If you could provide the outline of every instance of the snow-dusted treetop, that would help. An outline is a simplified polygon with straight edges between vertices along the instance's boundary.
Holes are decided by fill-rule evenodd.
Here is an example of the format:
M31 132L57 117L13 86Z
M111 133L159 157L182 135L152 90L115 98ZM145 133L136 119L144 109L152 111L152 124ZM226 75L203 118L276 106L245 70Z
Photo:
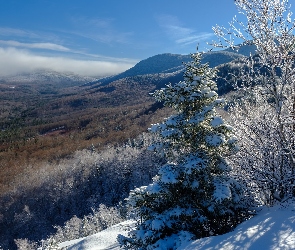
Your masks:
M212 69L206 64L200 64L201 53L192 54L193 61L189 63L185 64L186 68L184 80L173 85L169 84L165 89L157 90L154 94L156 100L164 102L164 105L174 108L178 114L173 115L166 119L163 123L153 124L149 130L153 133L158 133L161 139L149 148L159 151L172 158L176 150L177 155L202 149L218 151L224 151L225 148L234 148L236 140L231 133L232 127L225 123L221 117L216 114L216 108L223 106L226 100L218 98L217 89L217 85L212 79L216 77L217 69Z

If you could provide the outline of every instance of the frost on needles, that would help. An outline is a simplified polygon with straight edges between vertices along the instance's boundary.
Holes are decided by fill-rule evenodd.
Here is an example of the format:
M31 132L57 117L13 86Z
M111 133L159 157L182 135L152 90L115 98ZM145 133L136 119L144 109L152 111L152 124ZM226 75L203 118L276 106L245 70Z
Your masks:
M225 159L236 151L236 140L232 133L232 129L216 112L216 107L222 107L225 101L219 98L216 91L217 85L213 80L216 76L217 71L200 62L202 53L191 54L192 61L185 65L184 81L180 82L157 91L153 94L157 101L163 102L167 106L172 107L176 112L162 123L152 125L149 130L157 136L158 140L149 148L167 158L167 163L161 167L150 185L137 188L131 191L128 200L128 204L138 217L138 222L134 230L129 232L129 237L119 235L118 239L122 247L126 249L176 249L184 241L214 235L222 234L231 230L247 216L247 204L245 197L244 190L239 183L230 176L231 168Z

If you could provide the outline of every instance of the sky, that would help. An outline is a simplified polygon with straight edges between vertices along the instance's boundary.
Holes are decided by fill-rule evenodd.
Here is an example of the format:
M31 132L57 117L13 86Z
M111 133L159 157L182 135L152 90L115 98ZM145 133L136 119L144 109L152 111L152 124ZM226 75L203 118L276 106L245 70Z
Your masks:
M37 69L48 69L56 71L72 72L83 75L96 77L116 74L124 71L133 66L139 61L161 53L185 54L194 53L199 43L199 50L205 49L206 43L216 39L212 30L212 26L219 25L227 26L237 12L233 0L119 0L0 0L0 76L12 75L33 71Z

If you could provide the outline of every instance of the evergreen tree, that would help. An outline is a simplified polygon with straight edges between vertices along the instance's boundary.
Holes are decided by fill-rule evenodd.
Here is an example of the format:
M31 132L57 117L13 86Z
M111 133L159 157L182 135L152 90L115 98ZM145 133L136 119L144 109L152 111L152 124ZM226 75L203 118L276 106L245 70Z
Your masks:
M125 249L176 249L182 241L214 235L222 234L229 231L241 221L247 213L247 206L243 201L244 195L242 189L237 182L230 177L231 168L225 159L236 149L236 140L232 134L232 127L224 123L223 119L216 114L216 108L224 105L224 100L218 98L216 91L216 83L212 80L216 75L216 69L212 69L206 64L200 64L201 53L192 54L192 62L185 64L184 80L174 85L169 84L165 89L157 90L154 94L156 100L163 101L165 105L175 109L176 114L171 116L162 123L153 125L149 130L160 138L150 148L168 158L168 163L161 167L150 185L141 187L131 191L127 202L137 213L140 219L137 224L135 230L129 232L129 237L119 236L118 240Z

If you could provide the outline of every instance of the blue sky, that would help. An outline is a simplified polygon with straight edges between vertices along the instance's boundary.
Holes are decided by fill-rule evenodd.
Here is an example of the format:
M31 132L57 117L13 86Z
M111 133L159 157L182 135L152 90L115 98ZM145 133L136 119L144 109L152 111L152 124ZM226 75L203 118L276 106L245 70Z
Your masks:
M31 71L40 68L46 68L58 71L72 71L82 75L97 76L115 74L130 68L139 61L157 54L168 53L188 54L195 52L197 43L202 50L206 43L215 39L212 28L216 24L228 26L227 24L237 12L233 0L113 0L0 0L0 76Z

